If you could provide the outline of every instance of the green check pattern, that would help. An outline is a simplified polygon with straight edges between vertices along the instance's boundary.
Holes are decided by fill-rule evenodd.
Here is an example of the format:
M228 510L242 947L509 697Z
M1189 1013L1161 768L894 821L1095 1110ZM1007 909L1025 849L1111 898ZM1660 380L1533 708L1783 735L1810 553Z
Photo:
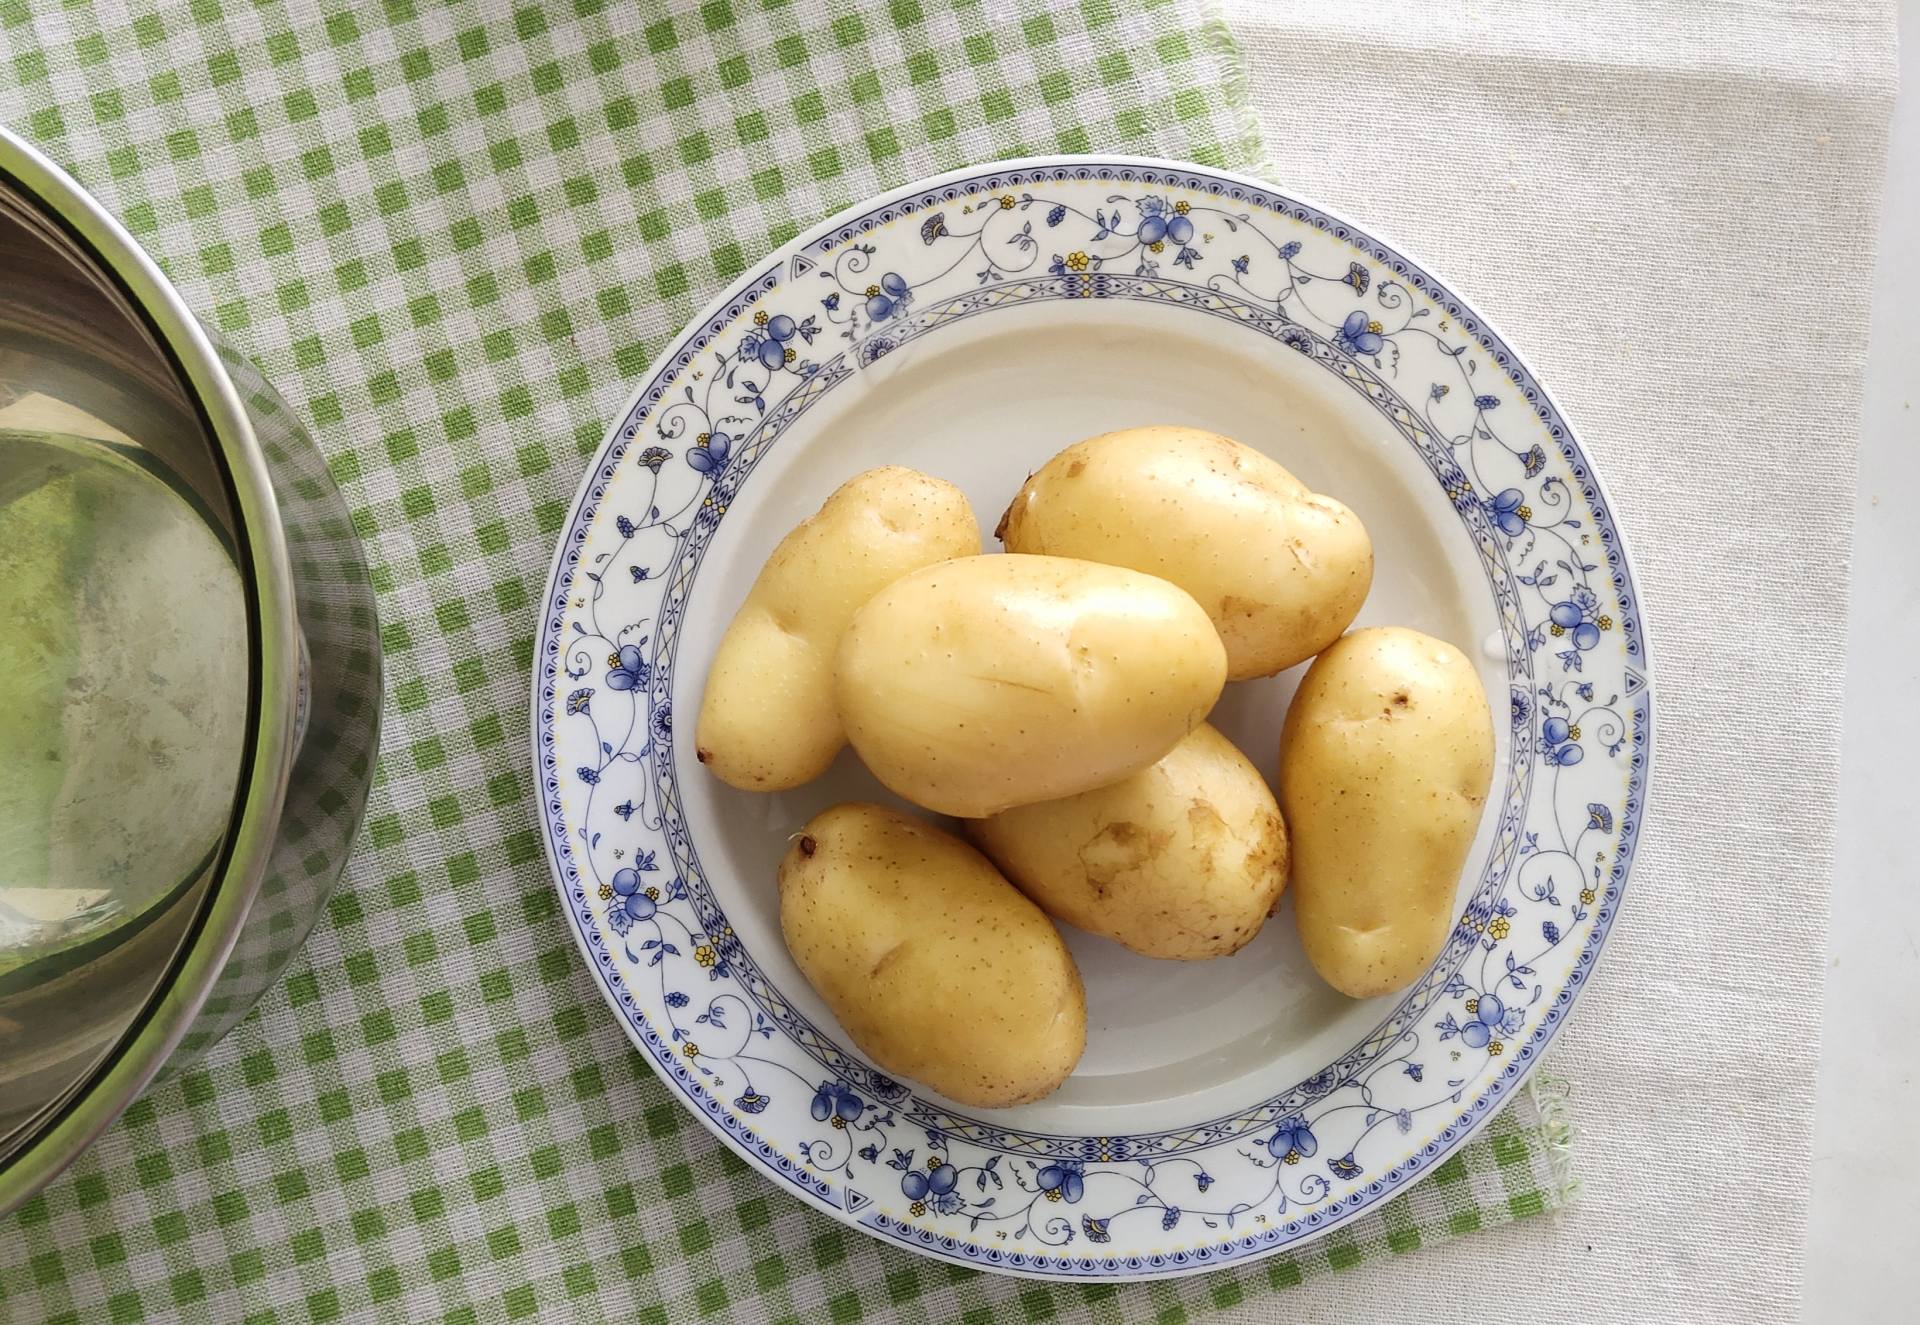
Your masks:
M1341 1268L1559 1206L1552 1130L1527 1100L1385 1211L1298 1254L1180 1282L1124 1286L1038 1284L953 1269L883 1246L800 1205L719 1145L661 1087L605 1009L563 926L541 851L527 750L528 671L549 552L586 462L644 366L719 287L816 219L893 184L946 168L1027 152L1129 151L1253 168L1260 158L1232 41L1201 0L710 0L669 9L629 0L179 0L0 0L0 116L65 164L124 220L208 320L261 363L325 450L372 560L390 682L385 747L360 853L289 980L203 1061L147 1093L70 1173L0 1227L0 1322L495 1322L521 1319L819 1321L1187 1320Z

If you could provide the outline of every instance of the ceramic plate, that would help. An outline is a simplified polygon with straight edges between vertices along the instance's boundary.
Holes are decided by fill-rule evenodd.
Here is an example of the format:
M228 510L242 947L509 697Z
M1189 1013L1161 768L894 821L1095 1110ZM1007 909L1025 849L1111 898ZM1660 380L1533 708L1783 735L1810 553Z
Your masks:
M947 175L859 206L778 251L685 331L607 437L566 524L545 601L535 677L535 753L548 851L567 915L607 1000L666 1082L707 1125L782 1188L888 1242L973 1267L1051 1277L1125 1279L1177 1274L1265 1255L1328 1232L1430 1172L1523 1082L1589 976L1625 887L1645 804L1652 717L1642 615L1613 511L1571 429L1515 353L1449 288L1357 227L1255 181L1199 167L1136 159L1048 158ZM767 553L848 476L881 463L908 465L960 484L988 529L1031 470L1074 439L1147 422L1199 425L1255 445L1360 514L1375 540L1376 582L1359 622L1406 624L1457 643L1475 659L1497 715L1496 782L1458 891L1458 922L1431 972L1403 995L1357 1003L1326 988L1303 958L1288 907L1240 954L1206 963L1157 962L1068 930L1087 987L1089 1045L1073 1077L1045 1102L1003 1111L971 1111L877 1070L853 1045L795 967L780 939L774 869L790 833L818 810L846 798L891 801L849 752L816 784L774 796L734 792L700 770L688 739L711 655ZM1213 718L1269 775L1296 672L1229 687Z

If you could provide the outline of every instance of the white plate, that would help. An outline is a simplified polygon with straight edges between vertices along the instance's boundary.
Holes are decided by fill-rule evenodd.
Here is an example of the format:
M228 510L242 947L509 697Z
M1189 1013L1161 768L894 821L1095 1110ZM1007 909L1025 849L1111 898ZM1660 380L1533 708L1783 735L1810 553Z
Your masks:
M1355 227L1250 180L1195 166L1134 159L1046 158L947 175L864 204L784 247L686 330L608 437L577 500L553 566L535 671L535 754L550 861L584 954L636 1043L697 1116L782 1187L880 1238L968 1266L1051 1277L1143 1279L1258 1257L1326 1232L1433 1169L1522 1082L1588 976L1623 890L1644 811L1651 704L1641 614L1612 512L1570 430L1534 379L1480 318L1430 276ZM1327 989L1303 959L1288 907L1240 954L1207 963L1158 962L1068 930L1088 990L1089 1046L1073 1078L1040 1104L972 1113L880 1073L858 1053L795 967L780 938L773 875L788 836L813 813L844 798L892 800L849 753L819 782L773 797L735 792L702 773L673 722L694 712L717 641L773 545L854 472L903 463L958 483L989 527L1031 470L1074 439L1144 422L1191 424L1242 439L1353 507L1372 533L1378 565L1361 623L1407 624L1454 642L1475 658L1498 713L1496 784L1459 888L1460 921L1429 975L1404 995L1358 1003ZM1212 719L1269 773L1296 673L1231 686Z

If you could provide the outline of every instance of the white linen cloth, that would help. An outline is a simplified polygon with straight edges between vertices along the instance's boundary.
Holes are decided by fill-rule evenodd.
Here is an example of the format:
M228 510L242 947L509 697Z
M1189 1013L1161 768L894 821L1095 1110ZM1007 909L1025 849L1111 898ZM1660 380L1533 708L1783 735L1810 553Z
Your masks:
M1647 833L1622 912L1593 983L1545 1066L1572 1081L1581 1199L1566 1215L1499 1228L1229 1312L1237 1320L1784 1320L1798 1312L1835 807L1856 448L1884 151L1896 71L1892 4L1670 3L1642 0L1457 5L1385 0L1361 6L1229 0L1278 187L1346 214L1450 282L1524 355L1573 425L1615 500L1649 621L1655 682L1653 783Z

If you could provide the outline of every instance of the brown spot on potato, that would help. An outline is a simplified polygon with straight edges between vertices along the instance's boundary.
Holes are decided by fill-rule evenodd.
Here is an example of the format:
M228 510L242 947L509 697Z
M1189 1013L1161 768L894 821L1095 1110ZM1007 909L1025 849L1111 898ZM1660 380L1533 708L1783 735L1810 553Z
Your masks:
M810 835L803 834L797 843L798 849L803 857L811 858L817 851L817 840Z
M1228 827L1225 820L1211 802L1203 799L1196 799L1189 803L1187 813L1190 830L1197 839L1212 839L1225 833Z
M697 762L704 764L710 761L712 757L711 753L707 748L696 747L696 756Z
M1007 534L1014 511L1024 493L1024 488L1022 493L1018 494L1003 512L995 527L993 536L1004 544L1007 538Z
M1112 821L1079 850L1078 854L1088 886L1102 897L1127 874L1137 871L1164 851L1172 841L1172 831L1155 832L1131 821Z
M897 942L872 964L868 974L870 980L878 977L884 968L904 953L908 945L906 940Z
M1239 444L1221 435L1195 430L1189 435L1188 444L1212 453L1210 459L1223 459L1233 468L1240 468L1245 452Z
M1085 470L1086 466L1084 461L1076 458L1069 465L1066 471L1066 477L1071 478L1080 476Z

